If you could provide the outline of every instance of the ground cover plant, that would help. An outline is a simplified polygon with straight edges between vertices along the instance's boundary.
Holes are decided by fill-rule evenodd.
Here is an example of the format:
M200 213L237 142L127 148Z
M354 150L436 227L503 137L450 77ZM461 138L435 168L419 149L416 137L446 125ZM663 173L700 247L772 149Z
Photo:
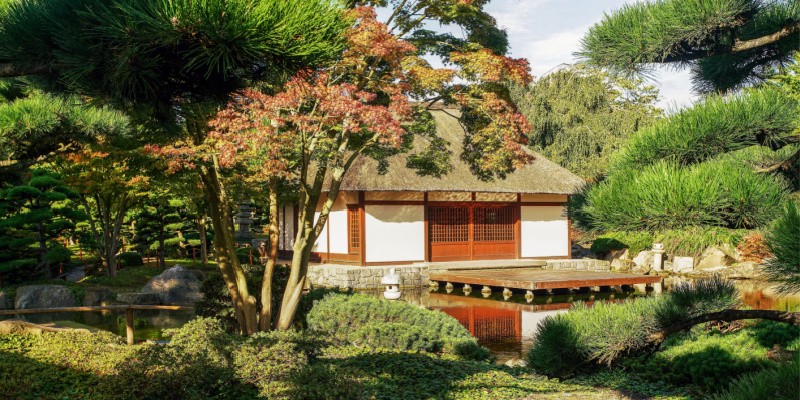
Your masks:
M467 361L451 355L436 355L431 353L343 346L330 342L326 334L293 331L262 333L246 337L226 333L222 325L214 319L199 318L173 332L170 344L130 346L124 345L122 339L109 333L89 334L72 332L52 333L41 335L0 335L0 397L18 399L63 398L88 399L230 399L253 398L288 399L423 399L430 398L453 399L513 399L529 396L540 398L558 398L566 394L604 399L609 393L581 384L566 384L531 374L527 371L483 362Z
M733 249L740 245L743 240L755 231L743 229L729 229L717 227L690 227L685 229L666 230L653 232L645 231L613 231L600 234L592 243L590 250L595 253L606 253L613 250L629 249L629 256L634 257L641 251L651 249L653 243L663 243L667 254L674 256L688 256L697 258L710 246L719 246Z

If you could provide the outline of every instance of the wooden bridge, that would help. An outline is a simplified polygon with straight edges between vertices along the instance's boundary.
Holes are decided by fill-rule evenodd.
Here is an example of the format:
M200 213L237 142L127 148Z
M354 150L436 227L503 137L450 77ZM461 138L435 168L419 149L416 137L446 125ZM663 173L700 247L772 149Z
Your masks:
M644 284L649 285L661 283L662 279L660 276L652 276L590 271L576 271L529 269L515 268L517 269L465 270L442 271L430 274L430 280L433 285L438 285L438 282L446 282L449 286L454 283L465 284L465 290L472 290L471 285L483 285L483 291L491 291L491 287L504 288L504 290L517 289L528 291L528 295L532 296L534 290L542 290L592 288L597 291L604 286L611 287Z

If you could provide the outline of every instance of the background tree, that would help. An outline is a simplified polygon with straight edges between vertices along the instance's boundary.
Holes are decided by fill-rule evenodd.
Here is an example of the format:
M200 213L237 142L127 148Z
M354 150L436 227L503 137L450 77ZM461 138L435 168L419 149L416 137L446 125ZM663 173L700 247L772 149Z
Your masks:
M42 169L33 171L27 184L7 188L0 193L0 274L16 271L18 275L26 275L23 279L40 278L51 279L55 265L69 262L71 253L63 244L56 240L75 228L75 223L85 219L86 215L78 209L73 201L79 197L78 193L70 189L60 180L58 175Z
M532 126L529 136L531 148L546 157L584 178L594 178L608 170L609 157L620 148L632 133L653 123L663 112L654 106L659 91L653 86L647 85L637 78L610 77L608 73L600 70L578 65L563 67L533 82L528 86L511 86L511 97Z
M81 195L78 202L89 217L88 224L95 243L99 246L97 250L107 276L116 277L116 255L121 248L121 237L127 215L136 205L145 200L148 193L151 189L148 177L144 176L137 160L142 161L142 157L133 152L99 146L99 152L88 148L53 160L53 167L63 174L66 183Z

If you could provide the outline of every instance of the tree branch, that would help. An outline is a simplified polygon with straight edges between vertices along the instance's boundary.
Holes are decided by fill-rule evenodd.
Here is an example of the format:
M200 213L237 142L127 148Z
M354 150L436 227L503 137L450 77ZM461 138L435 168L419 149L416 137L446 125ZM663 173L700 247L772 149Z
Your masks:
M788 312L769 310L739 310L729 309L718 312L705 314L678 323L648 336L647 341L655 345L662 343L669 335L682 331L702 323L714 321L724 321L728 322L746 319L763 319L789 323L793 325L800 325L800 312Z
M45 64L22 65L13 63L4 63L0 65L0 77L2 78L17 77L31 75L42 75L55 72L58 70L51 65Z
M793 24L789 25L774 33L750 40L742 41L737 39L734 41L734 45L731 49L731 52L739 52L748 50L777 42L778 41L795 33L800 32L800 22L796 22Z
M800 150L798 150L788 159L775 164L768 167L762 168L756 170L757 173L771 173L781 169L788 170L792 169L800 157Z

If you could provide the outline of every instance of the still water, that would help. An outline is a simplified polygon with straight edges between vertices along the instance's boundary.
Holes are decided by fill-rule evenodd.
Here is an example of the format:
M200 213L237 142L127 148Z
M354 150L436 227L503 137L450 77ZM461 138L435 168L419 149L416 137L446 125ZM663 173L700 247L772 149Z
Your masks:
M500 363L513 358L523 358L531 344L539 321L549 315L567 311L573 302L618 301L628 298L653 295L640 286L635 290L621 293L605 292L584 292L572 293L556 291L552 296L538 295L530 301L526 300L523 292L516 292L506 299L499 290L486 297L477 289L466 295L458 284L450 293L443 288L432 290L427 288L405 289L400 300L421 307L440 310L455 318L477 338L480 344L490 349ZM194 317L194 311L136 310L135 315L135 337L137 341L166 339L163 330L180 327ZM125 313L107 311L103 312L83 312L25 315L25 319L35 323L43 323L57 321L73 321L125 336ZM743 303L754 308L787 311L800 311L800 294L778 297L772 289L757 281L739 281L737 285L742 296ZM662 288L667 291L685 278L666 277ZM0 316L0 320L14 318L14 316ZM381 292L367 292L376 296L382 296Z
M454 317L475 336L480 344L489 348L501 363L514 358L523 358L531 344L539 321L549 315L567 311L574 301L583 301L590 304L596 301L618 301L622 299L653 295L653 292L645 292L638 290L621 293L604 292L596 293L577 293L557 292L551 296L537 296L530 302L525 299L522 292L516 292L506 300L501 292L494 292L486 298L478 289L466 295L457 284L456 288L449 293L443 288L433 291L427 289L405 290L401 299L409 303L432 309L438 309ZM742 296L743 303L756 309L768 309L786 311L800 311L800 294L778 297L770 287L755 281L738 281L737 285ZM676 284L687 280L679 277L667 277L664 281L664 290L668 291Z

